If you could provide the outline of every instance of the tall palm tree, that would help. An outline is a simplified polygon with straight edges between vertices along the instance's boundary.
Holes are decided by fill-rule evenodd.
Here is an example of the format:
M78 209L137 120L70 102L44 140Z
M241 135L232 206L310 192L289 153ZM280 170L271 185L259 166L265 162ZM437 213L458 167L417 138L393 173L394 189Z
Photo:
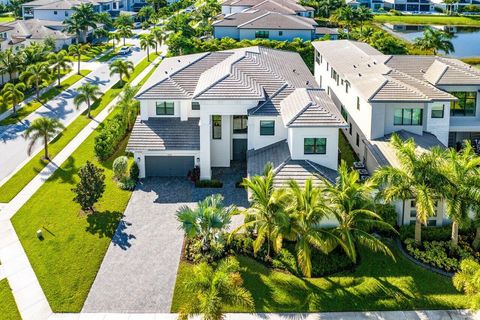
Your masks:
M156 42L155 47L156 54L158 55L158 47L161 47L165 39L165 35L164 31L162 27L155 27L151 29L151 33L153 36Z
M141 18L144 22L145 21L149 20L151 16L155 13L155 11L153 7L149 5L145 6L143 6L139 11L137 15L137 17Z
M427 219L435 214L435 204L437 199L441 196L438 188L442 183L442 179L440 173L440 166L441 150L434 148L429 152L417 153L416 149L416 145L413 139L403 141L395 134L393 134L390 142L396 151L396 154L400 164L399 167L393 167L387 166L379 168L374 174L373 179L380 187L379 197L383 198L387 201L393 201L399 199L403 201L411 199L415 200L416 211L415 240L417 244L421 244L421 226L427 224Z
M8 48L8 49L0 51L0 59L1 71L3 75L5 73L9 75L9 81L13 80L13 76L16 72L20 70L22 63L21 53L19 52L14 52L12 48Z
M338 220L338 226L331 231L335 237L335 239L340 246L353 263L357 263L357 244L364 245L375 251L381 252L395 259L389 248L381 241L366 231L368 228L375 227L396 232L392 226L384 222L380 216L373 211L374 205L372 200L373 188L373 183L369 181L363 183L359 182L359 175L358 171L354 170L349 171L345 162L343 160L338 171L338 177L335 184L330 183L327 179L323 179L325 186L323 189L325 196L328 200L327 212Z
M76 57L77 57L77 74L80 75L81 57L83 53L84 55L87 51L88 47L87 45L75 44L73 44L68 47L68 53L73 56Z
M122 12L115 20L114 24L117 29L118 29L125 26L130 27L130 29L133 28L133 24L134 22L132 16Z
M128 79L130 78L131 74L134 70L134 67L132 62L128 60L116 60L110 64L110 76L115 75L113 74L118 74L120 79L120 83L123 84L123 79L124 77Z
M348 32L347 34L347 38L349 38L349 34L352 29L358 22L358 17L356 13L356 10L354 9L350 6L343 6L336 10L332 17L334 21L338 22L346 28Z
M81 20L77 18L71 17L69 18L68 18L63 21L63 25L65 26L65 32L76 35L76 40L77 44L80 44L82 39L82 34L84 26Z
M126 43L126 38L132 37L133 36L132 27L129 25L122 25L118 27L117 32L123 39L123 44L125 47Z
M80 36L81 41L84 42L86 41L86 36L89 28L96 28L96 23L99 22L98 16L92 4L90 3L81 3L80 5L73 8L73 13L71 18L66 20L72 20L79 29L77 32Z
M249 192L251 205L245 212L245 223L233 231L232 235L241 230L253 227L257 237L253 243L253 249L255 254L258 252L266 241L267 245L267 259L270 259L271 246L276 253L280 250L282 246L283 236L281 230L287 223L287 217L282 202L285 197L284 189L274 189L274 171L271 163L266 163L262 176L255 176L243 179L243 185Z
M64 50L62 50L57 53L51 52L48 56L48 61L51 66L57 71L57 75L58 87L62 86L61 85L61 71L64 70L68 69L68 61L66 57L68 53Z
M12 105L13 112L16 116L16 105L24 99L24 93L26 89L25 83L21 82L14 84L10 82L9 82L2 88L3 99L8 102Z
M315 4L316 10L316 14L325 18L329 18L331 16L332 12L336 10L341 7L342 7L343 3L342 1L338 0L322 0L318 1L313 1L314 6Z
M202 245L202 252L209 252L212 243L215 243L221 240L223 232L227 228L231 221L231 217L237 209L232 206L226 208L223 204L223 196L219 194L215 194L205 198L204 200L200 201L195 209L191 209L190 207L185 205L179 208L176 214L177 219L180 223L183 230L188 238L199 238Z
M40 43L32 43L21 51L22 60L22 64L24 67L28 67L29 65L38 63L44 61L46 56L49 52L47 47L44 45Z
M360 24L360 32L361 30L362 32L364 23L368 21L372 21L373 19L373 14L371 9L363 6L360 6L360 7L356 9L356 13L357 19Z
M147 54L147 61L150 62L150 56L149 52L150 48L152 48L156 46L156 42L153 35L148 33L149 34L144 34L140 35L140 45L141 49L145 50L146 48Z
M90 119L91 117L91 107L92 103L96 100L103 94L101 90L99 89L98 85L96 85L92 84L88 82L79 87L77 90L78 92L74 99L74 103L78 110L78 108L84 103L88 104L87 105L88 111L87 115Z
M59 131L65 129L64 125L56 119L42 117L34 120L27 129L24 134L25 139L31 139L28 148L28 155L30 155L34 145L38 140L43 139L44 147L44 159L49 159L48 144L49 140L55 137Z
M423 32L423 36L419 38L415 39L414 44L423 50L432 50L434 55L436 55L438 51L442 51L446 54L453 53L455 49L451 41L452 35L444 31L434 29L434 28L427 26Z
M474 310L480 309L480 283L478 279L480 279L480 264L473 259L466 259L461 261L460 267L460 271L455 274L453 278L453 284L455 288L459 291L465 292L466 295L469 296L470 307Z
M117 32L109 32L109 34L108 36L111 41L112 39L112 49L115 50L115 48L116 42L117 42L121 39L121 35Z
M444 191L442 193L446 203L447 214L452 221L452 233L451 237L452 243L455 247L458 243L458 233L459 225L467 222L469 218L468 214L471 209L480 205L480 171L478 168L480 165L480 157L477 156L470 143L466 140L466 145L464 149L459 152L453 149L446 150L446 152L441 170L442 175L445 176L447 183L442 184Z
M243 281L241 277L239 263L234 258L230 257L221 261L215 269L206 263L202 263L194 267L192 275L186 278L184 285L189 292L195 293L192 299L190 299L180 308L179 320L186 320L191 316L201 314L201 318L205 320L223 320L224 305L229 305L240 306L252 310L254 306L254 302L250 293L243 286Z
M41 62L28 66L25 72L21 74L20 78L30 86L33 86L35 90L37 100L40 101L40 86L44 85L50 77L50 70L46 62Z
M137 87L133 87L126 85L122 92L121 97L117 105L121 110L123 120L127 127L127 130L130 131L137 115L139 106L139 101L134 98L139 88Z

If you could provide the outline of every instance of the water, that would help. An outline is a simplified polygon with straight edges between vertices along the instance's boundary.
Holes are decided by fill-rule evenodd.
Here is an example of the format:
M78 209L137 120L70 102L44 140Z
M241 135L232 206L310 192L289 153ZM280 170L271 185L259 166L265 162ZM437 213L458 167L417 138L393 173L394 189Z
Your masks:
M454 36L451 40L455 48L455 52L448 55L455 58L474 57L480 56L480 27L445 26L431 26L441 30L452 32ZM385 24L385 27L388 28L401 37L409 41L413 41L417 38L422 37L423 33L423 28L426 26L414 25L397 25Z

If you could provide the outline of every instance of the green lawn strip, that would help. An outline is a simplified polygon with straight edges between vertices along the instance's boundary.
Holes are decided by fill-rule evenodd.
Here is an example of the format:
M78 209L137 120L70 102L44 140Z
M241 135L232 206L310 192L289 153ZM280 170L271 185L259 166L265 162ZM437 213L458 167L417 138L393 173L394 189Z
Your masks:
M10 16L0 16L0 23L4 23L14 21L15 19L14 17Z
M396 263L380 253L375 253L367 249L361 248L361 261L359 265L354 271L341 273L327 277L306 279L270 269L250 258L243 256L237 257L243 269L242 274L244 285L250 292L255 300L255 312L316 312L339 311L396 310L439 309L454 309L467 307L467 299L455 290L450 279L420 268L403 257L395 246L393 251L397 259ZM181 260L179 267L172 305L172 312L177 312L183 303L192 298L192 294L186 291L183 285L186 278L192 276L193 265ZM229 312L239 312L246 311L241 308L233 306L226 306L225 310Z
M10 287L6 278L0 281L0 308L1 312L0 313L1 319L8 320L14 320L21 319L21 317L17 307Z
M392 15L374 15L374 21L381 23L388 23L411 24L417 24L440 25L480 25L480 16L455 16L433 15L402 15L398 16Z
M345 132L341 131L339 133L339 145L340 155L341 159L345 161L348 167L352 167L353 166L353 162L358 161L358 158L345 136Z
M81 75L75 74L66 79L61 82L61 86L59 87L54 86L46 92L40 96L41 103L36 99L26 104L22 109L18 110L18 111L16 116L12 116L1 121L0 122L0 126L13 124L23 119L43 105L45 103L51 100L55 97L86 76L92 71L90 70L80 70ZM55 84L57 81L55 79Z
M0 203L10 202L47 164L42 158L43 156L43 150L42 150L34 157L6 182L0 187ZM67 128L67 129L55 138L49 145L49 152L52 159L87 125L91 120L85 117L86 112L83 115L74 120ZM97 115L121 92L121 88L117 85L106 92L97 102L92 105L92 118ZM143 71L149 64L145 58L136 66L134 74L129 81L133 81L137 75Z

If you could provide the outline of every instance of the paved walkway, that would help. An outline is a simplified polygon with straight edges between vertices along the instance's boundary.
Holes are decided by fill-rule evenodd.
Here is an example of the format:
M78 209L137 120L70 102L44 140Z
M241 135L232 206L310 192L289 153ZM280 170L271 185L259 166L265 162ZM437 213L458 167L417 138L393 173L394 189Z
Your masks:
M98 126L107 117L111 110L117 99L115 99L94 119L40 172L10 203L2 208L0 212L0 260L2 263L4 275L8 278L17 306L23 319L46 319L52 315L52 311L27 257L25 252L10 221L11 217L17 212L56 170L83 142ZM132 81L132 85L138 84L148 73L154 66L154 62Z

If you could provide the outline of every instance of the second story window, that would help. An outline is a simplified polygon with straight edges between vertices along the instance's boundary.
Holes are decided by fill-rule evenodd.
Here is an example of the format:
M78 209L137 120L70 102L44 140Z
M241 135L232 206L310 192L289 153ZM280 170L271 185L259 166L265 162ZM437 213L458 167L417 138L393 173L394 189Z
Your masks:
M401 109L395 109L394 116L394 125L422 125L423 115L423 109L415 108L416 109L410 108L405 108Z
M349 82L345 80L345 92L348 93L349 92L350 84Z
M348 121L348 113L344 106L342 104L341 106L341 114L345 120L346 121Z
M255 34L255 38L268 39L269 37L269 31L256 31Z
M222 137L222 116L220 115L212 115L212 139L221 139Z
M275 121L273 120L264 120L260 121L260 135L263 136L273 136L275 133Z
M247 128L248 116L244 115L235 115L237 116L233 116L233 133L236 134L243 134L247 133Z
M360 110L360 101L359 97L357 97L357 101L356 106L357 110Z
M156 115L174 115L174 102L157 102L156 105Z
M457 97L458 100L451 103L451 113L450 111L451 116L475 116L476 114L477 92L450 92L453 96Z
M200 110L200 106L199 102L192 102L191 105L191 109L194 110Z
M431 118L444 118L444 105L433 105L432 107L431 114Z
M326 154L326 147L327 139L325 138L304 138L304 154Z

